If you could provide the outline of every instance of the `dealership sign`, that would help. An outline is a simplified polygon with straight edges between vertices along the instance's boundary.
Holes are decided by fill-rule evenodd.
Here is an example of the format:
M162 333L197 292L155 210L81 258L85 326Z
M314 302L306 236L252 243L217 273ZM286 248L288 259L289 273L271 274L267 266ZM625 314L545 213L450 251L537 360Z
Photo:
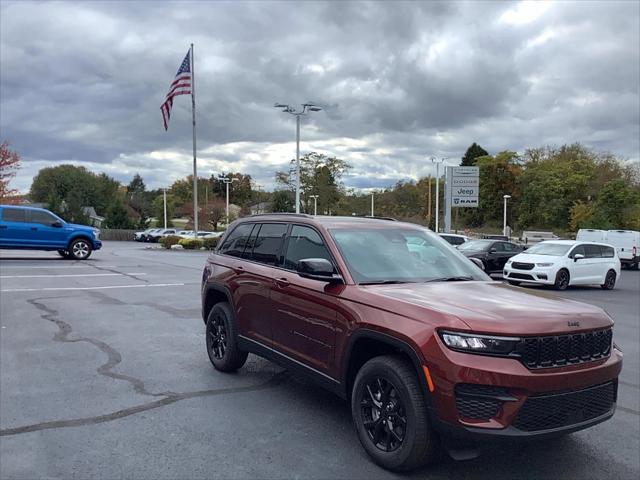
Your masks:
M450 167L450 180L451 184L448 190L450 194L450 203L451 207L478 207L479 181L479 167Z

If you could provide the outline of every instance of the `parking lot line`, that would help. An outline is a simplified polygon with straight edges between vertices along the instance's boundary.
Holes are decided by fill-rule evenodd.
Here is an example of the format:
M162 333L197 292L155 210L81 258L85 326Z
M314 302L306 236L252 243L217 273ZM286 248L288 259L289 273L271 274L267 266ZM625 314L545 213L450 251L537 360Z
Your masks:
M0 292L6 293L13 292L29 292L52 291L65 291L88 290L114 289L123 288L143 288L158 287L181 286L188 285L184 283L167 283L163 284L133 284L129 285L107 286L85 287L58 287L36 288L27 288L5 289L0 290Z
M88 268L118 268L121 266L113 265L90 264L88 265L77 265L55 266L48 266L44 265L36 266L10 265L6 265L0 262L0 270L9 269L7 268L18 269L65 269Z
M111 273L89 274L62 274L40 275L16 275L0 276L0 279L21 278L49 278L72 277L94 277L117 276L128 276L135 275L139 276L148 275L145 273L139 273L135 272L133 273Z

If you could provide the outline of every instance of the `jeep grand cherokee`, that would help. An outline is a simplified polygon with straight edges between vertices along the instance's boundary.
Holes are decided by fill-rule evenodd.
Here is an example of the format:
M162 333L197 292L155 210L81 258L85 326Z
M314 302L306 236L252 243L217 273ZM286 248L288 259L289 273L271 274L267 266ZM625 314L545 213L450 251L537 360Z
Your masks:
M612 342L613 319L597 307L495 282L449 244L430 231L417 225L368 218L313 217L293 214L257 215L234 222L209 258L203 272L202 307L208 355L215 368L226 373L243 367L249 351L311 376L350 402L353 420L362 446L376 463L391 470L407 470L421 466L436 457L440 439L543 438L589 427L610 418L614 412L622 355Z

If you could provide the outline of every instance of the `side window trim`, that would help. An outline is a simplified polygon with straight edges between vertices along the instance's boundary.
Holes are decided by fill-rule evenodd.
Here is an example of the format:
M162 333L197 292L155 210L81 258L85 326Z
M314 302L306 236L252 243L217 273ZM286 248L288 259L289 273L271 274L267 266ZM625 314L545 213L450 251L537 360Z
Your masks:
M273 265L259 261L253 259L253 252L255 249L255 242L252 246L251 255L248 259L244 256L246 251L246 244L242 254L241 258L246 261L250 261L258 264L273 267L279 267L283 260L284 256L283 251L283 247L287 239L287 235L290 230L290 224L286 222L278 221L271 222L267 222L261 223L257 222L253 224L259 227L256 233L256 239L259 236L263 226L266 225L284 225L287 227L285 233L283 233L277 254L277 261ZM249 239L253 235L253 231L256 227L254 225L254 229L251 230Z

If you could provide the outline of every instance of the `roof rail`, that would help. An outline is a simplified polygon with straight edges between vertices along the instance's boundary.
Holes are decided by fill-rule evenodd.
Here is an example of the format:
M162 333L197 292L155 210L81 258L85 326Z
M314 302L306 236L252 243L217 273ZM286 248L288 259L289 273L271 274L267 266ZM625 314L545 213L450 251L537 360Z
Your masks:
M366 215L363 217L368 218L376 219L380 220L397 221L398 221L396 218L383 216L376 216Z
M287 216L300 217L311 218L312 216L308 214L297 213L281 212L275 212L273 213L262 213L258 214L250 215L250 217L273 216L278 216L282 215Z

